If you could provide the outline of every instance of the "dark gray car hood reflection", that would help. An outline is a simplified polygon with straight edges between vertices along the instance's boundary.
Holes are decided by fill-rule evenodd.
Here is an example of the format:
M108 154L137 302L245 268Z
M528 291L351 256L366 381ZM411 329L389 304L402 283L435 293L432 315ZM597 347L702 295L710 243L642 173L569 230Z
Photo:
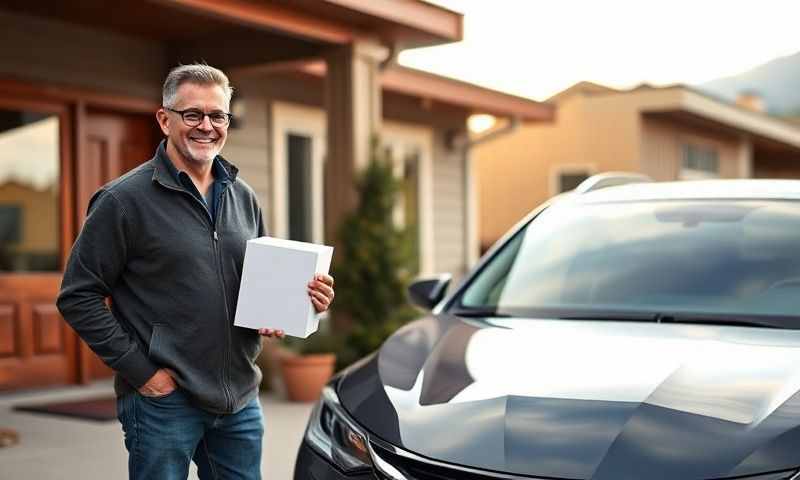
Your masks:
M559 478L608 480L707 479L760 473L798 466L800 455L800 331L740 327L629 322L498 319L471 321L443 315L412 322L392 336L375 356L347 373L338 387L343 406L374 435L414 453L447 462L503 472Z

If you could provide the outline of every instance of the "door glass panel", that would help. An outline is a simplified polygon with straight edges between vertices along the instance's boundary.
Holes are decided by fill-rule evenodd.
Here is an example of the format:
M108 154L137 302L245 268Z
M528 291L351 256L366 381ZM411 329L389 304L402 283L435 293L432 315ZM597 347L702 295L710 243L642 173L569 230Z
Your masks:
M289 239L307 242L312 242L312 203L311 180L311 138L299 135L289 134L287 143L288 147L289 207L288 215L289 219Z
M59 231L59 121L57 116L27 111L0 109L0 272L58 271L60 238Z

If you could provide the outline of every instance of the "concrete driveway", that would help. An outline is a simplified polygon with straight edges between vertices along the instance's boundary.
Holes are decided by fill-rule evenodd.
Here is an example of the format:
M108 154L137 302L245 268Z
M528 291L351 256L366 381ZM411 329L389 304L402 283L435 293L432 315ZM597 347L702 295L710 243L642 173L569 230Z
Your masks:
M84 387L71 387L35 391L0 394L0 427L16 429L22 439L18 445L0 449L0 480L34 479L39 480L73 479L90 480L127 479L127 453L123 444L121 427L117 421L98 422L12 411L12 405L84 398L114 392L111 383L103 382ZM262 475L265 480L288 480L292 478L294 460L313 404L288 403L274 393L261 396L265 416L266 432L263 448ZM193 467L189 478L198 478Z

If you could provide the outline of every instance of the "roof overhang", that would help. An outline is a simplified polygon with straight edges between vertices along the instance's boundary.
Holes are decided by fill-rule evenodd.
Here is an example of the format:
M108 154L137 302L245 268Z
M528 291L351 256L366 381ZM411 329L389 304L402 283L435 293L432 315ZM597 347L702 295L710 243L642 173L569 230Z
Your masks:
M407 49L459 41L463 40L463 15L445 8L418 0L304 0L302 2L305 8L319 12L319 14L334 18L342 18L373 31L385 31L393 36L392 41ZM291 0L291 4L297 4L299 0Z
M387 43L400 45L404 48L426 46L459 41L463 38L463 15L419 0L196 0L149 0L164 7L247 26L285 34L308 40L336 44L348 43L359 37L379 38Z
M516 96L453 79L409 68L397 66L384 71L381 80L383 87L387 90L437 101L466 108L475 113L486 113L495 115L516 117L524 121L553 121L555 110L553 106L525 98Z
M505 117L513 117L523 121L553 121L555 116L555 106L497 91L476 85L414 69L394 65L381 72L381 84L383 89L390 92L398 93L465 109L470 113L483 113ZM319 78L325 77L327 68L323 60L308 60L272 65L259 71L266 73L297 73Z
M436 45L462 40L463 34L463 15L419 0L119 0L114 3L114 15L109 15L108 2L104 0L82 0L78 2L54 2L47 0L2 0L4 10L83 25L103 30L164 42L172 53L191 53L170 58L170 62L186 60L182 56L189 56L191 61L201 58L219 63L224 67L261 65L290 58L306 58L311 55L318 55L328 47L350 44L362 39L381 43L397 51L407 48ZM217 55L217 51L224 51L224 55Z
M800 151L800 128L766 114L745 109L714 98L682 85L678 86L651 89L635 92L622 92L618 94L642 94L642 106L640 110L643 115L657 117L674 119L686 124L693 124L725 133L750 136L757 140L774 146L779 145Z

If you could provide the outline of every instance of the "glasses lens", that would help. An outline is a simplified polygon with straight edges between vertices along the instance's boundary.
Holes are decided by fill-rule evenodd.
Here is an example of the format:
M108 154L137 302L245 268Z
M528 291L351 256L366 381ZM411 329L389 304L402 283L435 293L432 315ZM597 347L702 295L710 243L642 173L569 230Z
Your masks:
M217 126L225 126L228 122L228 115L223 112L213 112L208 115L212 123Z
M199 111L191 110L189 111L185 111L182 116L185 123L191 126L195 126L201 123L203 118L203 113Z

